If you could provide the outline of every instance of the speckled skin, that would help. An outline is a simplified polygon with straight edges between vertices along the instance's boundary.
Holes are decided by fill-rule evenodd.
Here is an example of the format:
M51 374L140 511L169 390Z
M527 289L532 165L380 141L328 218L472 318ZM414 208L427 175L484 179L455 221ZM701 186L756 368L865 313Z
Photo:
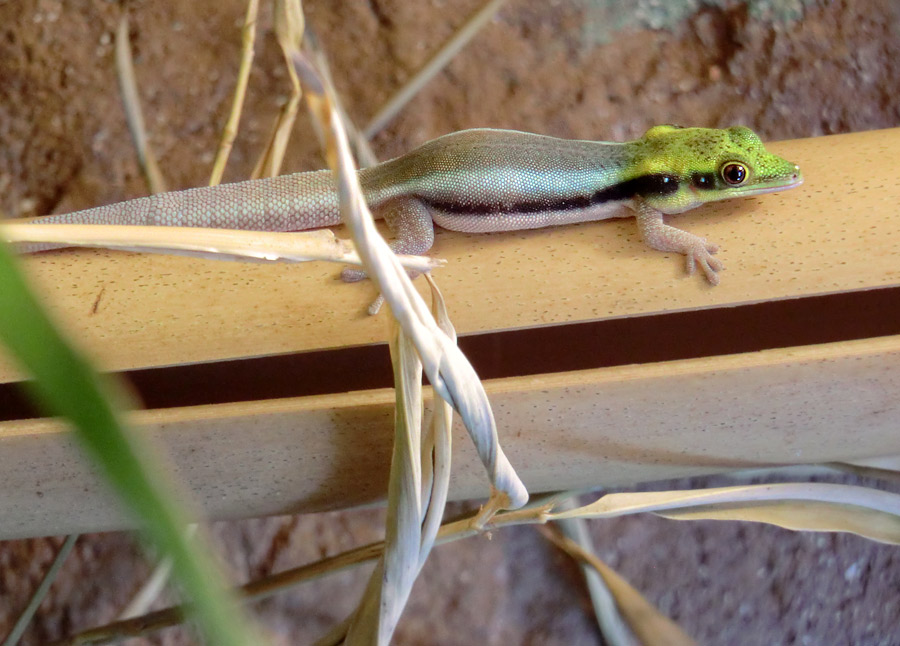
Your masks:
M664 224L662 214L681 213L706 202L789 188L802 182L797 166L767 152L758 137L747 128L736 127L725 130L656 126L635 142L619 143L567 140L514 131L484 129L466 130L435 139L405 155L360 172L360 180L373 214L385 218L398 237L392 246L399 253L420 254L431 248L434 238L433 223L450 230L469 232L496 232L545 227L635 214L644 240L653 248L686 254L689 272L698 262L712 284L722 264L712 256L717 247L696 236ZM276 231L304 230L340 224L339 208L330 171L319 171L162 194L82 211L43 218L39 222L187 226ZM728 183L725 170L737 164L745 170L739 184ZM347 270L343 278L354 281L365 275L357 270Z

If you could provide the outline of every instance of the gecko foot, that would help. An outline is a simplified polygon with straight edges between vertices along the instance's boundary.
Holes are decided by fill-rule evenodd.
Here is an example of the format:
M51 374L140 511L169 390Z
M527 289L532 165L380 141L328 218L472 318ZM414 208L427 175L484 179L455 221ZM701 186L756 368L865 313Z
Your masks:
M368 274L364 270L353 267L345 267L341 273L341 279L345 282L350 283L368 279ZM421 272L410 270L406 271L410 279L415 279Z
M345 282L352 283L367 279L368 275L364 270L353 267L345 267L341 273L341 279Z
M352 266L343 268L341 275L341 279L345 282L350 283L357 282L368 279L368 274L363 270ZM368 306L367 311L368 315L373 316L379 312L384 302L383 296L380 293L373 302Z
M724 268L723 263L712 255L718 251L719 247L715 244L707 243L704 239L699 239L696 243L692 245L684 252L686 256L686 268L689 275L693 274L698 263L703 271L708 282L714 286L719 284L719 279L718 272Z

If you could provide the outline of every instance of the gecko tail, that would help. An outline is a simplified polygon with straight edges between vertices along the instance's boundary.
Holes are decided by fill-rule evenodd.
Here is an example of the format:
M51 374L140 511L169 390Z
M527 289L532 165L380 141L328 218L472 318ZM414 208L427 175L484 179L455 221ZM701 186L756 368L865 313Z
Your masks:
M316 171L263 179L162 193L84 210L32 219L29 223L48 224L88 224L193 227L264 231L300 231L336 225L341 221L339 206L330 171ZM67 245L42 243L23 243L18 249L26 254L65 247Z

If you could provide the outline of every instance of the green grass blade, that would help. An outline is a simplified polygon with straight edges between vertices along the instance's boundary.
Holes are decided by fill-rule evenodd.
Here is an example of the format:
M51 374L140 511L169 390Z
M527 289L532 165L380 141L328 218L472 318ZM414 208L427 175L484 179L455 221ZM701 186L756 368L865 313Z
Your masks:
M27 286L9 249L0 243L0 340L25 370L35 379L26 385L43 409L70 422L83 448L134 513L141 519L147 538L172 559L180 583L192 601L194 617L211 644L226 646L246 646L257 643L247 622L242 621L237 604L224 594L224 579L208 554L189 543L183 535L189 520L187 514L179 508L161 479L151 477L161 472L151 460L153 453L135 434L127 433L112 403L115 397L112 389L64 339L52 324Z

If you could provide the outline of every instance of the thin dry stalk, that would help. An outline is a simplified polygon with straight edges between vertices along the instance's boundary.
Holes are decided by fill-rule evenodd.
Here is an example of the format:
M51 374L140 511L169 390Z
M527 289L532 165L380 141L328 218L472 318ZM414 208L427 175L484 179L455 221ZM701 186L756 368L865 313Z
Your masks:
M489 0L464 23L442 46L376 113L363 130L363 137L370 139L383 129L409 101L418 92L462 49L497 12L505 0Z
M260 579L238 587L236 591L241 601L248 603L262 600L306 582L378 559L383 555L384 542L376 542L353 549L346 552ZM183 622L183 606L177 605L127 620L117 621L76 634L51 646L74 646L78 644L104 644L109 642L144 635ZM479 527L475 516L446 523L441 526L435 545L440 545L513 525L540 523L546 522L548 513L558 497L551 497L546 503L496 515L487 526Z
M138 157L139 165L152 194L167 191L166 183L160 170L154 153L149 144L138 92L129 37L129 26L127 13L123 13L118 25L115 38L115 59L117 76L128 126Z
M242 40L241 57L237 80L230 113L225 125L213 165L209 185L214 186L220 183L236 136L244 102L254 55L256 25L258 10L258 0L248 0L247 9L242 30Z
M237 588L241 601L247 603L261 600L305 582L379 558L383 552L383 543L379 542L360 547L307 565L296 568L249 583ZM184 606L177 605L134 618L114 622L78 633L56 643L51 646L68 646L104 644L123 639L140 636L182 623L184 619Z
M17 619L10 632L4 640L1 646L15 646L25 631L35 613L45 597L49 589L72 550L79 536L78 534L72 534L67 537L55 556L54 560L46 572L39 585L35 590L25 608Z

